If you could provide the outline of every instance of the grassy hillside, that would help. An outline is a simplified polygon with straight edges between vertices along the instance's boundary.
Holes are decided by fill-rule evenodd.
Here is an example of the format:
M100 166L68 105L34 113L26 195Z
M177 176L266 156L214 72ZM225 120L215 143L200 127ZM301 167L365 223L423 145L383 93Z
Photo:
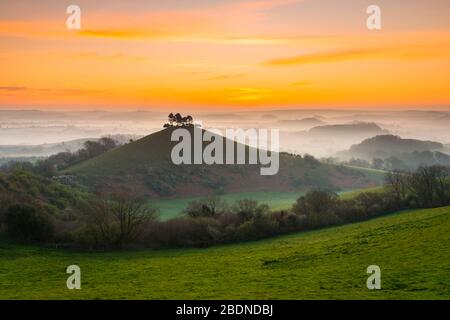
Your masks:
M154 198L159 197L183 197L202 196L217 193L264 192L285 192L304 191L314 188L325 188L338 190L374 186L379 184L379 177L370 172L352 168L322 164L311 157L306 158L281 152L278 174L271 176L261 176L259 165L174 165L171 160L171 152L176 143L171 141L172 127L155 133L133 142L107 152L95 158L86 161L67 169L61 173L77 175L78 179L96 191L100 190L109 191L115 188L129 189L133 192ZM224 139L218 135L217 139ZM224 148L228 144L224 141Z
M381 186L384 182L387 171L377 169L369 168L364 168L360 167L350 166L345 166L345 167L360 173L376 184Z
M353 145L345 154L349 157L353 157L363 159L370 161L374 158L377 157L384 159L393 156L399 157L404 153L411 153L415 151L419 152L428 151L439 150L443 149L444 145L438 142L412 139L402 139L401 137L393 135L379 135L362 141L360 144Z
M170 159L170 151L174 144L170 142L170 138L171 130L162 130L133 142L112 150L95 158L85 161L70 168L65 172L78 173L90 175L103 175L122 174L123 172L132 171L137 167L141 167L151 165L160 165Z
M0 299L40 299L45 298L68 299L394 299L450 299L450 207L436 209L408 211L364 222L256 242L200 249L99 253L79 253L0 243ZM80 265L82 272L82 290L72 292L66 288L66 267L73 264ZM366 287L366 268L373 264L380 265L382 272L382 291L369 291Z
M0 172L0 212L7 207L10 202L16 202L30 204L34 204L51 212L56 212L75 205L81 200L88 196L84 189L74 186L67 186L24 170L15 170L10 173L4 173Z

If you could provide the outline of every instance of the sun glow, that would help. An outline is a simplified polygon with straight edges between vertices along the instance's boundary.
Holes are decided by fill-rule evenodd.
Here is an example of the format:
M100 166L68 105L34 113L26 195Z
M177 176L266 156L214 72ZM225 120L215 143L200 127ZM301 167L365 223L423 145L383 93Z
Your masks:
M67 30L64 21L67 16L64 5L38 4L31 2L25 10L12 2L1 3L0 30L0 106L5 107L31 107L76 109L103 108L107 109L146 108L164 109L168 106L208 108L331 107L377 106L382 107L438 106L450 103L450 83L447 78L450 71L450 23L440 16L450 7L431 8L419 3L405 15L397 4L385 4L381 9L398 14L395 22L388 16L380 31L365 30L366 11L362 6L344 6L323 21L320 2L291 0L277 1L265 0L217 1L207 5L195 5L189 1L182 5L168 4L161 7L144 1L136 1L130 8L103 7L80 0L82 30ZM410 21L414 21L406 31L404 25Z

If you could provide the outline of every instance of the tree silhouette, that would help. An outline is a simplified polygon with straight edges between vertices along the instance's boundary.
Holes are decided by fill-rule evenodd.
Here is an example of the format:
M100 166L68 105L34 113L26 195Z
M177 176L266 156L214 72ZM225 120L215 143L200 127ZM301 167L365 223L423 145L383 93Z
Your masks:
M164 123L164 128L172 127L177 126L185 127L189 127L193 126L193 117L189 115L185 117L184 117L179 113L175 113L177 114L170 113L168 116L168 123Z
M168 117L170 127L171 126L172 126L175 121L175 117L174 117L173 113L170 113Z
M188 116L184 118L185 122L186 125L188 126L192 126L193 122L193 117L189 115Z
M182 126L183 124L183 118L180 113L176 113L175 116L175 121L177 125L178 126Z

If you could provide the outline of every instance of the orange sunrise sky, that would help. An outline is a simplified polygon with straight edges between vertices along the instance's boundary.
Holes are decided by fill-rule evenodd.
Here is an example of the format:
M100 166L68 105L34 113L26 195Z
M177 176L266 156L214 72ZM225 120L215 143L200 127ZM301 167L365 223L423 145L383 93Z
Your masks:
M347 0L234 0L94 1L76 0L2 1L0 7L0 109L31 108L54 110L88 110L92 109L123 110L141 109L162 110L172 107L215 110L232 109L297 108L409 108L446 109L450 104L450 1L446 0ZM382 30L372 32L366 28L367 7L372 4L380 5L382 16ZM67 30L66 25L66 9L71 3L81 7L81 30Z

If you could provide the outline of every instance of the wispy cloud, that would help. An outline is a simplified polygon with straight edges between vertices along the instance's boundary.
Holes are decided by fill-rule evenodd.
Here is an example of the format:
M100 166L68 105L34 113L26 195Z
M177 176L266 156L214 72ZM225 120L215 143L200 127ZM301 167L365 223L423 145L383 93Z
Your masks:
M90 30L83 30L78 32L79 35L83 36L103 38L124 39L159 39L164 37L168 37L166 33L159 32L155 32L136 30L129 30L125 29L121 30L115 29L103 29L97 30L94 29Z
M18 91L23 91L27 90L27 87L21 86L0 86L0 91L11 91L13 92Z
M23 86L0 86L0 91L9 92L12 94L17 93L17 94L28 93L43 93L55 95L85 95L106 93L105 91L92 89L68 88L35 88Z
M315 53L290 57L270 60L265 63L266 65L279 66L285 66L298 65L318 63L322 63L338 61L347 60L366 57L372 55L381 51L376 49L360 49L358 50L347 50L321 53Z
M201 76L211 74L211 72L209 71L193 71L191 72L186 72L182 73L182 75L189 76Z
M139 62L141 61L148 60L148 58L144 56L140 56L121 53L105 54L100 54L93 52L80 52L72 55L71 57L78 59L85 59L89 60L93 59L97 59L101 61L111 61L120 60L135 61Z
M230 79L239 78L247 76L247 74L228 74L226 75L221 75L208 78L207 80L223 80Z
M311 81L303 80L301 81L297 81L290 84L292 86L300 86L302 87L312 85L312 82Z
M8 21L0 21L0 35L37 38L57 38L73 36L122 40L171 41L253 44L263 44L288 43L297 40L288 38L265 36L248 29L248 24L257 23L269 15L271 9L288 5L303 1L304 0L244 0L240 1L219 1L206 5L177 8L177 6L169 6L165 9L154 10L143 8L139 11L122 11L95 8L90 10L88 15L84 16L82 30L73 32L67 30L64 23L61 23L61 16L48 15L45 21L33 19L8 19ZM230 21L235 25L243 22L247 27L245 33L241 29L237 32L230 28Z
M84 95L99 94L106 93L105 91L101 90L89 89L69 88L41 88L37 89L32 89L35 91L52 94L57 95Z
M234 97L230 100L237 101L252 101L263 100L271 97L276 93L272 90L256 88L232 88L234 89L230 89L234 92Z
M274 59L265 62L264 64L270 66L290 66L311 64L335 62L341 61L372 58L381 59L400 59L404 60L411 59L425 59L434 56L447 55L450 46L447 44L436 44L422 45L409 45L389 46L379 47L357 48L352 48L341 50L314 53Z

